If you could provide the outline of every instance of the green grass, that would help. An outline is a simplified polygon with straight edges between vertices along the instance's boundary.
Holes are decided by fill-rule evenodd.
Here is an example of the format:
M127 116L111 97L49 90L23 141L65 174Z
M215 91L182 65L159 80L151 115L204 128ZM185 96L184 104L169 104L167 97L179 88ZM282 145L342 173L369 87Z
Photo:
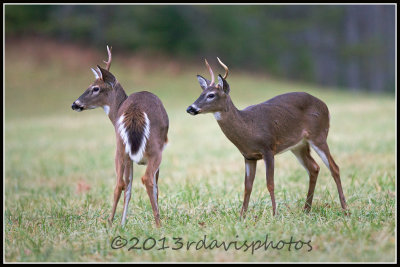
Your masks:
M104 262L175 261L332 262L380 262L395 261L396 201L395 178L395 102L394 97L358 94L301 84L278 81L260 76L240 73L233 67L229 78L232 99L239 109L264 101L278 94L293 91L306 91L326 101L331 113L331 126L328 142L333 156L340 167L342 183L351 214L347 217L341 212L337 190L334 181L316 153L312 152L321 169L317 183L312 211L307 215L302 211L308 187L308 178L305 171L290 152L277 156L275 162L275 191L278 215L273 218L270 198L266 187L265 170L259 162L247 217L244 221L238 220L244 189L244 160L236 148L226 139L212 115L189 116L184 109L196 99L201 90L195 77L198 72L207 75L201 60L197 66L164 69L162 65L144 68L137 62L123 63L116 50L112 70L129 94L141 90L149 90L158 95L164 103L170 119L169 144L163 154L159 184L159 204L163 227L156 228L147 194L140 180L146 167L135 165L133 188L126 228L119 227L122 211L122 201L118 208L113 226L108 228L107 221L111 209L115 179L114 165L115 141L114 130L102 109L78 113L71 110L70 105L92 81L93 76L89 68L101 62L105 54L100 54L95 61L79 61L81 54L65 63L64 51L35 56L16 46L6 45L5 95L5 146L4 255L6 262L25 261L77 261ZM216 248L195 250L196 243L186 250L186 241L201 241L207 234L207 246L214 239L227 242L237 241L237 246L259 240L263 243L266 236L276 244L279 240L311 242L312 251L305 244L302 249L287 248L250 251ZM118 236L128 239L128 246L121 249L111 249L111 240ZM151 237L158 241L152 250L127 250L134 244L133 236L139 239L137 246L152 245ZM179 250L172 250L179 236L185 247ZM89 190L79 190L79 184L91 186ZM163 237L168 249L161 250Z

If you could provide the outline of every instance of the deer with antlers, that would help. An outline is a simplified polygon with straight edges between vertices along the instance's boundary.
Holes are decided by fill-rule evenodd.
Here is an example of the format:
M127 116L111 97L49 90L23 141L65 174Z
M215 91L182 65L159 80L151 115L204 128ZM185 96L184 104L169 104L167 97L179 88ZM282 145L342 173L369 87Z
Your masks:
M146 188L149 197L157 227L161 226L158 204L158 181L162 156L162 151L168 140L167 137L169 122L166 111L161 101L156 95L145 91L137 92L127 96L122 86L111 72L109 71L112 58L111 49L107 45L108 57L108 61L103 61L107 64L105 70L98 65L96 69L91 69L96 79L77 100L73 102L72 109L79 112L84 110L102 107L114 126L116 135L116 152L115 156L116 178L116 185L114 191L114 200L111 214L108 220L111 226L117 206L123 189L124 191L124 204L121 225L125 225L131 193L133 172L133 162L142 165L147 165L145 173L141 179Z
M304 92L295 92L279 95L269 100L259 104L250 106L242 110L238 110L233 103L229 95L230 87L226 80L229 71L227 66L223 64L218 57L219 62L225 70L225 76L218 75L218 83L215 85L213 72L206 59L205 62L211 76L211 82L197 74L198 80L203 91L195 102L187 108L187 112L193 115L208 113L213 113L221 129L226 136L239 150L244 157L245 165L245 182L244 199L240 215L243 219L247 210L255 176L257 161L263 159L266 169L266 176L267 188L271 197L273 216L276 212L276 206L274 192L274 156L290 149L309 174L309 187L304 210L309 211L311 207L318 174L320 168L311 156L310 151L310 146L316 151L330 171L337 186L341 206L343 210L347 209L340 178L339 169L330 153L327 141L330 115L326 104L317 98Z

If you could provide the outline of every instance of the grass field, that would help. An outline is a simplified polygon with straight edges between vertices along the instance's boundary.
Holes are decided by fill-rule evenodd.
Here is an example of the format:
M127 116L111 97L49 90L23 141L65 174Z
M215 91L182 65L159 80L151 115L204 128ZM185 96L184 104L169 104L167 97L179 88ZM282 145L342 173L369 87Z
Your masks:
M7 262L26 261L145 262L156 261L310 262L395 262L396 227L395 102L394 97L360 94L276 80L258 75L240 73L233 65L229 79L232 99L238 108L262 102L278 94L293 91L305 91L318 97L327 103L331 114L331 125L328 141L333 156L340 167L342 183L351 215L345 216L341 211L336 186L328 170L313 151L313 155L321 169L316 187L312 211L308 215L302 211L308 187L307 173L290 152L275 157L275 191L278 215L273 218L263 165L259 163L246 221L239 220L244 188L244 161L237 148L226 139L212 115L189 116L184 109L194 101L201 92L195 74L208 75L202 61L188 67L165 59L159 64L153 64L140 57L125 59L114 49L112 71L128 93L147 90L157 94L164 103L170 119L169 144L163 154L159 184L159 204L163 228L156 228L147 194L140 180L145 167L135 165L133 186L127 224L124 229L119 226L122 213L122 201L119 206L113 226L108 228L107 221L111 209L115 179L114 162L115 137L113 127L101 108L80 113L71 111L70 105L94 79L89 68L101 63L107 55L78 47L51 43L6 43L5 72L5 104L4 257ZM127 240L127 246L112 250L112 241L119 236ZM227 250L215 247L214 238L219 244L233 242ZM264 246L251 252L266 240L274 242L266 251ZM206 248L201 244L206 234ZM216 68L216 59L209 62ZM188 249L187 242L195 242Z

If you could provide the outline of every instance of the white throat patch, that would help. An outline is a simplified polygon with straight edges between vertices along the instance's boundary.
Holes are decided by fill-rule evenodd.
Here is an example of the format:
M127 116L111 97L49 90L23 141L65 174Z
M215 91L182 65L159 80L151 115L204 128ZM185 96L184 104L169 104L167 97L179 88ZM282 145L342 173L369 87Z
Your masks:
M110 110L110 106L106 105L104 105L103 108L106 114L108 115Z
M220 120L221 118L221 113L220 112L216 112L215 111L214 116L216 120Z

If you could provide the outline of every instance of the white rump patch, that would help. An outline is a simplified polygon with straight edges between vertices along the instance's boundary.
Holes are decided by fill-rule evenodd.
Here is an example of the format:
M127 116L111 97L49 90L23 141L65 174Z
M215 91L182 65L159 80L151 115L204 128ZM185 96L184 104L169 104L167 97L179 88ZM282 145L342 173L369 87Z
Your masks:
M150 133L150 122L146 113L144 112L143 112L145 119L145 126L144 126L142 142L136 154L132 154L130 142L129 144L129 137L125 127L123 123L124 118L124 114L119 118L118 123L118 130L125 146L125 151L129 156L135 163L139 163L142 160L143 156Z
M118 132L119 132L123 142L125 145L125 152L129 154L131 158L130 144L129 141L128 134L125 127L123 123L124 117L124 115L121 115L117 122L118 126Z
M216 120L220 120L221 118L221 113L220 112L216 112L215 111L214 116Z
M144 112L143 112L145 119L145 123L143 135L142 143L138 151L135 155L131 156L131 159L137 163L140 162L143 156L150 133L150 122L146 113Z
M103 108L106 114L108 115L110 110L110 106L106 105L104 105Z

